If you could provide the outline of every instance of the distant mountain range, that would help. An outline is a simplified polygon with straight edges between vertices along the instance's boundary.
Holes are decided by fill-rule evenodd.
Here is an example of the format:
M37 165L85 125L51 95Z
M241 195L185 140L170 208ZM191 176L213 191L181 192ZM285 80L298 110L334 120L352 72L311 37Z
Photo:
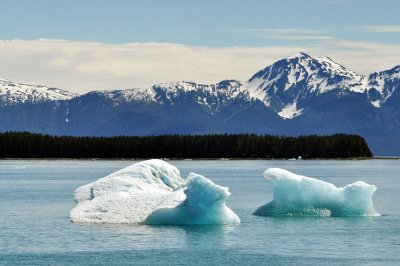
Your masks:
M348 133L364 136L375 155L400 155L400 65L389 70L373 73L367 76L356 74L327 57L313 58L303 52L294 56L280 60L256 73L246 82L227 80L214 84L205 85L187 81L158 84L148 88L107 91L94 91L81 95L74 94L60 89L14 83L0 78L0 131L27 131L57 135L92 136L182 134L239 133L275 134L286 135Z

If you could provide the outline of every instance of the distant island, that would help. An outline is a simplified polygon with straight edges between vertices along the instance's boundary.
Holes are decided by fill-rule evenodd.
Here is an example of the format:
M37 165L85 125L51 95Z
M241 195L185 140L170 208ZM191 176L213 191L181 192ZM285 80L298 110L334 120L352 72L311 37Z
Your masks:
M22 132L6 132L0 134L0 158L102 158L106 159L125 158L166 158L183 159L187 158L196 159L208 158L213 159L225 158L238 159L288 159L301 157L305 159L319 158L323 159L344 158L372 158L372 153L363 137L356 135L338 134L323 136L311 135L294 137L267 135L245 134L183 135L171 135L149 136L140 137L136 136L93 137L56 136Z

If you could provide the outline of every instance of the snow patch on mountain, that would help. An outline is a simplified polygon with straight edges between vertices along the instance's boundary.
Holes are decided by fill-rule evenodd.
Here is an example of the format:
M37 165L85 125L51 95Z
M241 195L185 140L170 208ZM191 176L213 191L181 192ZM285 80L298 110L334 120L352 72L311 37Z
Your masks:
M274 81L267 81L263 79L255 79L251 81L250 81L246 84L244 88L248 93L251 99L255 99L259 100L264 103L265 106L269 108L270 104L269 96L264 89L266 86L266 82L272 83Z
M301 115L304 108L298 109L297 108L297 102L293 102L293 103L287 105L277 114L280 116L284 119L291 119L300 115Z
M105 91L96 91L95 93L102 96L103 97L112 101L114 106L117 106L123 103L147 103L156 102L156 94L153 88L141 89L143 88L134 88L132 89L121 90Z

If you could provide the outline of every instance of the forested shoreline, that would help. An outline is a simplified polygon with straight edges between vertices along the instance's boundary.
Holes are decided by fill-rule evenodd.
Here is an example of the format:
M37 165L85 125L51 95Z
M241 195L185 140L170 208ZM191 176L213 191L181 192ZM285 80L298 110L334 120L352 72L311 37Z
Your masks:
M109 159L116 158L174 158L178 159L189 158L196 159L205 158L214 159L221 158L254 159L259 158L263 159L294 158L300 156L306 159L311 158L329 159L334 158L367 158L373 156L364 138L357 135L338 134L323 136L312 135L295 137L247 134L185 135L168 135L139 137L135 136L97 137L54 136L24 132L6 132L0 134L0 158L105 158Z

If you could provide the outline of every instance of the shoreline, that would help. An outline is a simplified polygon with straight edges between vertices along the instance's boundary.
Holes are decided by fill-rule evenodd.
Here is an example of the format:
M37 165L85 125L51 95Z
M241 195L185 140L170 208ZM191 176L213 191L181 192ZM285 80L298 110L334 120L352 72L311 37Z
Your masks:
M387 156L389 157L381 156L375 157L366 157L344 158L305 158L301 159L285 158L157 158L165 161L245 161L243 160L252 161L314 161L351 161L374 160L400 160L400 156L398 157ZM71 161L132 161L146 160L155 158L61 158L33 158L30 157L26 158L0 158L0 161L10 161L14 160L19 161L27 160L36 161L54 161L58 160Z

